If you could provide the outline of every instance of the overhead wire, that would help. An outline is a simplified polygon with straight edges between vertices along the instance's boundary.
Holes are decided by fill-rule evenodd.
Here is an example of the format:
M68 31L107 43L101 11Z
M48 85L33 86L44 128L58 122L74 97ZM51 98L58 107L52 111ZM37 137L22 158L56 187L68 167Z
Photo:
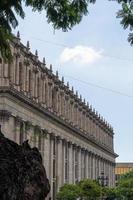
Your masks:
M114 89L109 88L96 84L86 81L76 78L75 77L63 74L61 74L65 77L67 77L71 79L82 83L90 86L93 87L105 90L109 92L110 92L123 96L131 98L133 98L133 95L130 95L117 90L112 90Z
M77 81L90 86L93 87L105 90L109 92L110 92L123 96L131 98L133 98L133 95L131 95L124 93L120 91L109 88L96 84L86 81L80 79L67 75L62 74L64 75L64 76L76 81ZM65 44L64 44L53 42L46 40L40 39L33 36L31 36L33 39L44 42L49 44L58 46L62 47L66 47L68 48L68 46ZM107 54L103 54L103 56L112 58L122 60L129 61L133 62L133 60L131 59L127 59L114 56L111 56ZM71 47L69 47L69 48L73 48Z
M74 48L72 46L68 46L67 44L60 43L47 40L46 40L32 36L29 36L35 40L39 41L53 45L61 47L72 48ZM118 56L111 55L104 53L102 53L102 56L110 58L124 61L133 62L133 59L120 57ZM22 35L24 35L23 33Z

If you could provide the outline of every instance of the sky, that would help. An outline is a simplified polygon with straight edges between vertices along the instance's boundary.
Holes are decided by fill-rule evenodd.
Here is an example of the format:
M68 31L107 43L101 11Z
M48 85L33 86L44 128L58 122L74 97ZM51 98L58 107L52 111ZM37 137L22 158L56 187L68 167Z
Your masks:
M74 86L74 91L78 90L78 92L90 104L113 126L115 134L114 137L114 146L115 152L120 156L115 160L118 162L133 162L133 157L132 153L133 147L133 73L133 59L132 57L133 49L127 41L128 31L124 30L120 24L120 20L116 18L116 13L120 7L115 1L97 0L96 5L89 5L89 15L84 17L81 23L68 32L63 32L60 30L54 30L51 24L48 24L44 11L40 13L33 13L30 8L24 8L26 15L25 20L19 19L19 25L16 30L12 31L16 34L18 30L20 31L21 41L25 46L29 40L31 52L35 52L36 48L38 51L39 59L41 60L45 57L47 65L52 64L54 74L58 69L60 78L64 75L65 83L69 80L70 86Z

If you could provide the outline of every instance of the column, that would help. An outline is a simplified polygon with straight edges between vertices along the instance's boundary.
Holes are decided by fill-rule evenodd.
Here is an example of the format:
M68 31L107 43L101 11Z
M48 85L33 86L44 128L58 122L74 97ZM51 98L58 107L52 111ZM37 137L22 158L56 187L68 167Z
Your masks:
M41 105L42 101L42 95L43 85L43 81L40 75L39 80L39 86L38 91L39 89L38 94L38 101Z
M6 110L0 110L0 121L2 133L7 137L12 140L14 139L14 121L12 115L11 117L11 112L10 112Z
M18 89L19 83L19 61L20 55L17 53L15 60L16 61L15 66L15 72L16 70L15 79L15 88Z
M65 182L65 142L66 142L64 138L62 141L62 159L61 157L62 161L62 184L66 183Z
M32 86L32 98L35 99L35 80L36 82L35 77L35 70L33 68L32 74L31 78L32 76L32 84L31 82Z
M102 165L101 161L101 157L99 157L99 166L98 164L99 169L98 172L99 170L98 176L102 175L101 174L102 168L101 164Z
M12 85L14 84L14 63L12 61L9 65L9 84ZM0 68L1 68L1 67L0 66Z
M58 114L59 107L58 98L58 87L56 85L55 90L55 98L54 96L55 100L55 112L57 116Z
M88 178L91 179L91 154L92 153L88 152Z
M39 82L38 75L38 71L36 71L35 74L35 96L34 94L36 102L38 102L38 88Z
M94 153L92 158L93 160L92 159L93 165L93 179L94 181L96 177L95 170L96 166L95 165L95 155Z
M87 121L86 110L85 113L85 122L84 123L85 127L84 128L86 134L87 132Z
M85 174L85 178L89 178L89 173L88 175L89 169L88 171L89 168L88 163L89 165L88 160L88 151L86 149L85 156L85 171L86 169Z
M26 96L29 92L29 71L28 66L27 64L25 69L26 69L25 83L25 88Z
M45 99L46 93L45 95L46 91L46 88L45 83L46 85L45 80L45 76L46 75L42 74L42 106L46 107L45 106L46 102L46 97Z
M4 86L8 86L9 84L9 64L5 62L4 65Z
M73 105L73 100L70 100L70 123L73 124L73 109L74 103Z
M97 180L98 176L98 157L99 156L95 155L95 180Z
M3 61L1 57L0 60L0 86L3 86Z
M47 137L45 139L44 150L45 154L44 159L44 164L48 178L50 178L50 166L51 168L50 163L51 156L50 141L50 136L45 130Z
M49 165L49 177L51 189L50 194L51 197L53 197L53 181L54 183L53 176L53 135L52 137L50 133L50 158L49 162L50 160Z
M60 95L61 103L60 107L61 105L61 117L64 118L64 93L65 92L61 91Z
M51 81L48 82L49 94L49 102L48 106L51 111L52 108L52 86L53 88L52 83Z
M62 170L62 166L63 168L62 163L62 158L61 160L62 156L62 141L60 137L61 136L57 136L57 189L59 192L59 189L62 185L62 176L63 178Z
M75 184L75 148L76 148L75 144L72 144L72 150L73 148L72 155L72 166L73 164L72 168L74 169L72 169L73 173L72 171L73 179L73 184Z
M60 116L60 89L59 87L57 94L57 115Z
M69 183L72 184L73 182L73 168L72 155L73 151L72 144L70 141L68 144L69 158Z
M78 165L79 172L79 176L78 179L80 182L81 178L81 148L82 147L78 146L78 153L79 159L78 157L79 163L78 162L79 167Z
M114 188L115 184L115 163L113 163L112 166L112 185Z
M16 126L15 135L15 139L16 143L20 144L21 143L22 143L23 138L22 125L22 118L18 116L16 116L15 121L15 128Z
M50 107L49 106L49 88L48 79L46 77L45 88L45 92L46 90L45 94L46 104L46 108Z
M90 179L93 179L93 155L91 151L90 153L90 160L89 158L90 162Z
M83 147L81 150L81 179L84 179L85 177L85 151Z
M33 143L34 136L32 122L28 121L27 121L25 123L25 129L27 137L27 139L28 139L31 146L32 148L34 145L34 141Z
M109 169L108 178L108 186L111 187L111 164L109 160L108 165L108 171Z

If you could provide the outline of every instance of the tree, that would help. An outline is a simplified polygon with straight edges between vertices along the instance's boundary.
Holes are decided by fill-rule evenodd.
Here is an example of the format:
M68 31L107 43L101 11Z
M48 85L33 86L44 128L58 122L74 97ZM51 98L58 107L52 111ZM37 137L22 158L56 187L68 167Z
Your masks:
M118 183L117 190L120 197L125 200L133 200L133 171L131 171L122 176L119 182Z
M95 181L90 179L83 179L85 180L81 180L78 184L80 189L80 197L84 199L85 200L90 200L95 199L95 200L101 196L101 188L99 184Z
M65 185L61 187L57 195L57 199L60 200L76 200L79 196L79 189L77 185L69 184L65 184Z
M129 28L131 32L133 29L133 0L118 0L118 3L121 3L122 7L122 9L118 11L117 16L118 18L122 18L121 23L124 29L125 29ZM133 33L130 33L128 37L128 40L132 46L133 44Z
M23 10L22 3L26 4L24 5L32 7L33 11L37 11L42 12L40 11L45 10L48 23L52 23L54 29L61 29L64 31L66 31L70 29L81 21L83 16L88 14L88 4L90 3L94 3L97 1L95 0L57 0L50 0L52 1L46 0L12 0L8 1L2 0L0 2L0 51L2 55L2 57L7 58L11 57L11 52L9 43L13 38L11 34L12 29L15 28L18 24L18 22L16 18L16 14L22 18L24 18L25 14ZM122 18L121 23L125 29L129 27L130 30L133 30L133 0L114 0L116 1L122 5L122 9L117 13L117 17ZM133 44L133 33L130 33L128 39L132 46Z
M116 188L109 188L107 187L102 189L104 190L103 193L106 198L104 199L109 200L116 200L117 199L118 200L119 198L119 196Z
M22 3L23 1L25 4L25 6L29 6L32 7L33 11L37 11L41 12L43 10L47 11L46 12L46 16L48 20L48 23L52 23L54 29L60 29L60 28L64 31L66 31L71 28L76 24L80 23L82 17L88 13L87 7L88 3L93 3L96 1L94 0L75 0L71 1L67 0L58 0L60 1L54 0L51 1L47 0L16 0L18 1L12 0L8 1L2 0L0 2L0 51L3 58L6 59L11 57L11 52L9 43L13 40L13 37L11 33L13 29L17 27L18 23L17 19L15 14L16 14L22 18L24 18L25 14L23 10Z

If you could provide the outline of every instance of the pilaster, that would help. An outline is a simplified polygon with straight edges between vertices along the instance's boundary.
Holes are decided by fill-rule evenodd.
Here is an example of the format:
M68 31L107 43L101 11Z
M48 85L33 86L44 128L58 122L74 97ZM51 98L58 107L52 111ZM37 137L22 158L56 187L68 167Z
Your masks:
M59 192L59 189L62 185L62 176L63 178L62 170L63 172L62 167L63 167L62 156L63 152L62 151L62 141L60 137L58 135L57 138L57 189Z
M68 144L69 158L69 183L72 184L73 182L73 161L72 163L73 157L72 159L73 149L72 144L70 141Z

